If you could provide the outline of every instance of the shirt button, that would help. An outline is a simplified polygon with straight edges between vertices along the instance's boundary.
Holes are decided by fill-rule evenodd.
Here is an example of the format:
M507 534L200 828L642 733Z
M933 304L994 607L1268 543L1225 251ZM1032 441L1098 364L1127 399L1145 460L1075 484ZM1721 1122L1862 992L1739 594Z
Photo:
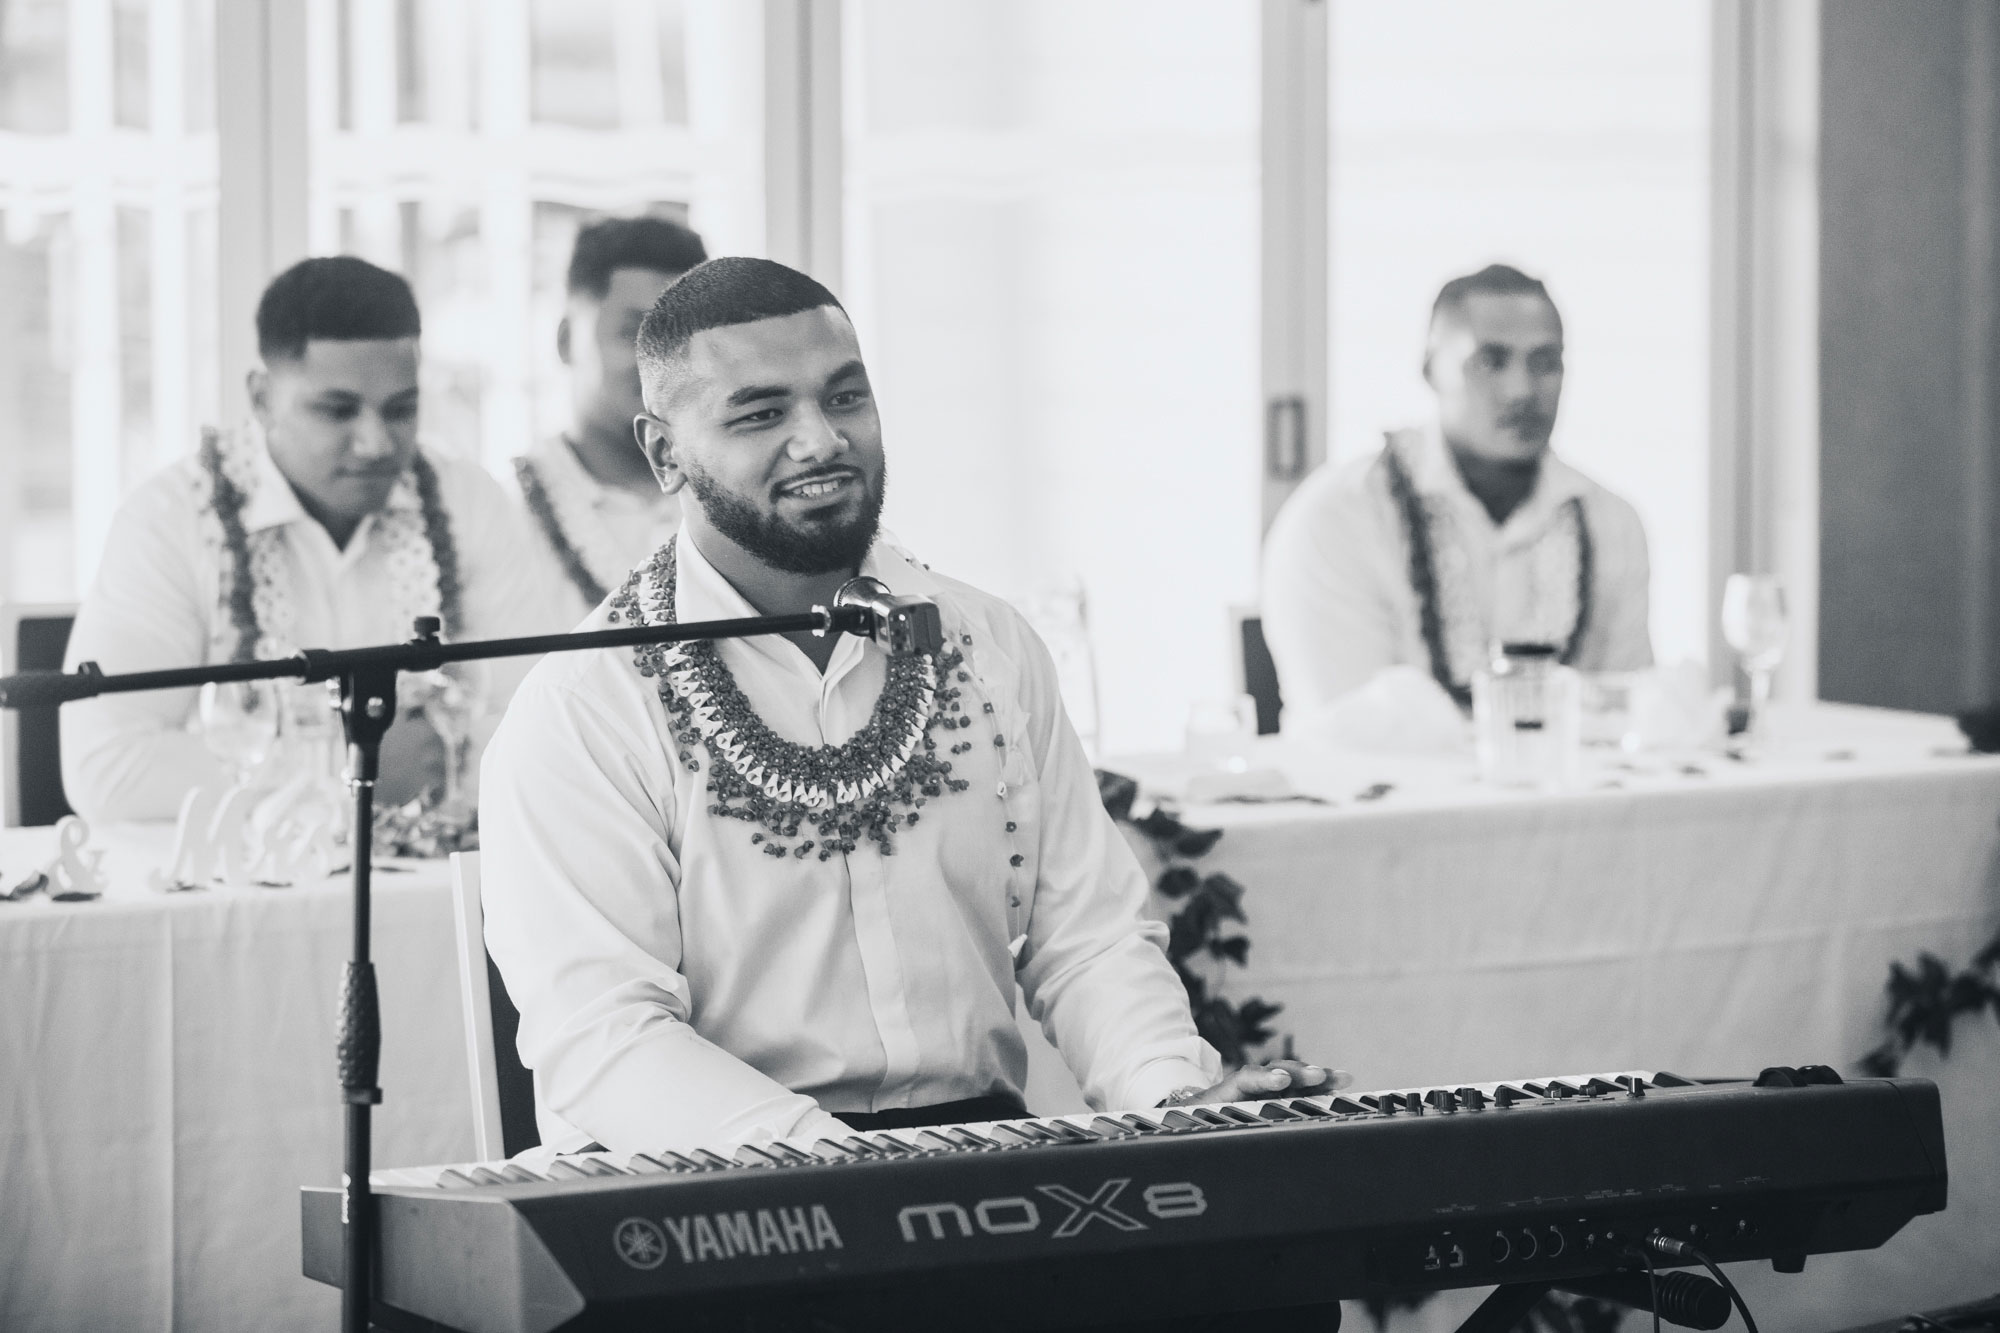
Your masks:
M998 796L1002 798L1006 797L1008 793L1008 787L1004 780L998 783L996 789Z
M1025 859L1023 855L1017 853L1010 856L1010 865L1017 868L1023 865Z

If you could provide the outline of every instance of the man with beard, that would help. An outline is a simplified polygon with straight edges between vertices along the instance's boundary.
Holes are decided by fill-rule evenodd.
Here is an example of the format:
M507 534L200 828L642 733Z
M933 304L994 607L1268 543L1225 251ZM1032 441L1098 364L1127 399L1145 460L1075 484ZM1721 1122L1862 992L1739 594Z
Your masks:
M1141 916L1148 882L1100 804L1093 772L1063 711L1050 654L1005 602L931 571L877 535L885 475L880 423L854 331L838 301L813 279L767 260L731 258L704 263L662 294L638 339L647 410L636 429L662 487L681 498L682 526L582 627L797 613L827 603L857 573L939 605L946 636L941 658L893 658L861 637L801 635L549 656L526 680L486 758L482 795L487 943L520 1012L519 1052L533 1070L544 1145L640 1152L1021 1116L1027 1056L1014 1019L1016 982L1094 1104L1106 1108L1251 1097L1320 1086L1325 1071L1293 1062L1223 1074L1163 953L1164 927Z
M1501 642L1546 644L1567 664L1588 670L1628 670L1650 666L1647 547L1641 522L1632 506L1564 463L1548 449L1564 379L1561 317L1542 283L1509 266L1495 265L1445 284L1434 304L1423 370L1437 400L1437 419L1426 428L1390 432L1380 453L1347 466L1322 468L1291 497L1269 531L1264 559L1263 628L1280 676L1286 730L1312 732L1331 721L1337 735L1360 690L1397 667L1414 686L1468 708L1471 676Z

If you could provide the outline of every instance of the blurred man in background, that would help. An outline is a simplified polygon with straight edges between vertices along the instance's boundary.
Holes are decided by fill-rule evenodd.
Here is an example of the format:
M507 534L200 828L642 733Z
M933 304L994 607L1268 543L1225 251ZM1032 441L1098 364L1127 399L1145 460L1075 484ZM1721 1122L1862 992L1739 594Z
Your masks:
M418 444L420 312L405 279L354 257L307 259L278 276L262 295L256 317L261 363L246 378L252 418L234 429L205 432L199 451L140 484L123 503L68 643L68 666L93 659L109 674L286 655L307 647L345 648L409 639L416 616L441 616L447 638L470 638L558 631L554 593L503 488L477 465ZM194 690L105 695L62 708L62 760L67 797L92 821L171 818L188 789L229 781L229 764L250 764L254 747L235 744L257 730L257 718L211 717L205 736ZM442 781L444 754L437 737L421 720L404 720L389 730L376 800L397 806ZM494 662L484 673L484 705L497 711L531 661ZM298 708L326 715L324 687L286 686Z
M1445 697L1467 708L1471 676L1501 642L1548 644L1564 662L1587 670L1628 670L1650 666L1647 541L1632 506L1564 463L1549 448L1563 384L1563 326L1544 284L1511 267L1497 264L1445 284L1434 304L1422 371L1438 403L1436 419L1425 427L1390 432L1381 452L1347 466L1321 468L1291 497L1272 527L1266 546L1262 606L1265 633L1279 672L1287 730L1310 730L1355 701L1355 692L1399 668L1389 700L1434 683L1435 715Z
M569 371L574 416L571 428L514 461L522 497L540 537L539 545L566 591L565 605L571 625L586 616L638 561L647 557L675 532L679 511L677 501L663 493L636 440L633 421L645 411L635 348L639 325L662 291L707 257L699 235L670 220L649 216L596 221L579 230L567 276L566 312L557 329L558 352Z

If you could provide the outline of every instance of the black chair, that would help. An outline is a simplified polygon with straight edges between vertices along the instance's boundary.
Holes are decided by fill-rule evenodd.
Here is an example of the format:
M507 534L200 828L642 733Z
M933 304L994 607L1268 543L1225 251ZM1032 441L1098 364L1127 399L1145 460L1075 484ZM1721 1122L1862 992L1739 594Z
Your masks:
M1258 735L1272 734L1279 731L1282 703L1277 672L1263 634L1261 617L1255 613L1240 611L1236 614L1241 691L1250 695L1255 704Z
M51 825L72 812L62 785L58 707L48 706L0 712L0 750L4 750L6 807L4 813L4 826ZM0 636L0 675L27 670L61 670L74 617L74 606L41 605L0 607L0 623L4 623L4 636Z

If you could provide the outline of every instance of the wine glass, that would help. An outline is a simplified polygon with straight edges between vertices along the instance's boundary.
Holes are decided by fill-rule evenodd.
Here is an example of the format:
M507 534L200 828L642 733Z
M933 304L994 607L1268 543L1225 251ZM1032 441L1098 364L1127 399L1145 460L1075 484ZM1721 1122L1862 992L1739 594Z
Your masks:
M464 791L464 777L470 755L474 729L485 712L486 673L481 663L456 661L420 678L428 689L420 695L419 710L442 744L445 752L444 773L445 786L439 809L450 819L469 821L472 807Z
M1750 730L1753 737L1763 733L1773 673L1781 662L1790 636L1786 602L1781 582L1771 575L1730 574L1724 589L1721 617L1725 641L1738 653L1751 685Z
M233 784L242 785L269 754L278 735L281 701L276 682L260 680L209 683L203 685L199 696L198 711L205 748L230 769Z

